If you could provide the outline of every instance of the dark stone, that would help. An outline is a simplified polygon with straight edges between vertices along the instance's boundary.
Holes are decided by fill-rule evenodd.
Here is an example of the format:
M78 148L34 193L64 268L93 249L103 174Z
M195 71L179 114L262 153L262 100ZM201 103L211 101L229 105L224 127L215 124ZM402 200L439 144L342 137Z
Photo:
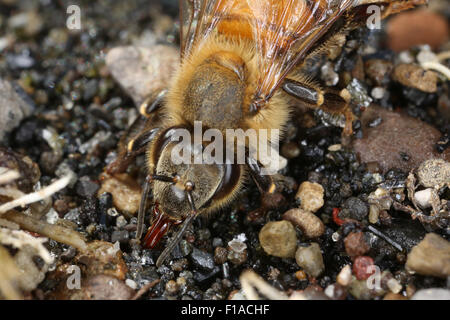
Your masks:
M192 252L190 256L193 263L198 267L204 270L208 271L212 271L215 267L213 255L209 253L205 252L194 247Z
M78 195L84 197L88 197L92 196L98 191L99 187L99 185L93 181L87 176L85 176L80 178L76 185L76 191Z
M343 207L349 211L350 217L356 220L361 221L367 217L369 211L367 206L365 202L364 202L358 198L354 197L350 197L344 202Z

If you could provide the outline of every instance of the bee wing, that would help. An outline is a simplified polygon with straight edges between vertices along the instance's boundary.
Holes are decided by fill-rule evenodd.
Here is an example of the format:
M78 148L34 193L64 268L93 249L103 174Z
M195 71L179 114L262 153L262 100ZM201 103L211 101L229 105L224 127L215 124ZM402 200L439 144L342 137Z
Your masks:
M180 0L180 15L181 19L180 32L182 57L187 57L195 46L207 38L210 33L216 29L220 33L243 38L252 38L258 50L260 58L259 64L263 71L263 78L260 79L262 92L270 91L274 84L269 84L274 78L279 80L307 48L309 39L315 39L322 29L325 30L337 16L355 0Z
M200 40L206 39L209 33L214 30L214 29L221 18L227 11L234 1L235 0L180 0L180 18L181 22L180 29L181 51L181 57L187 57L196 43Z
M254 17L251 21L253 36L258 51L259 67L262 72L256 88L253 100L257 106L261 106L270 99L279 85L289 72L315 43L352 4L354 0L269 0L265 1L253 0L246 0Z
M257 81L253 99L254 104L261 106L270 99L283 80L292 69L305 55L308 51L331 27L343 14L347 15L349 21L354 21L354 25L362 25L370 14L367 7L377 3L382 7L381 18L393 13L427 2L427 0L180 0L181 30L181 54L183 59L191 53L192 49L207 39L212 31L229 36L252 41L256 47L258 68L260 75Z

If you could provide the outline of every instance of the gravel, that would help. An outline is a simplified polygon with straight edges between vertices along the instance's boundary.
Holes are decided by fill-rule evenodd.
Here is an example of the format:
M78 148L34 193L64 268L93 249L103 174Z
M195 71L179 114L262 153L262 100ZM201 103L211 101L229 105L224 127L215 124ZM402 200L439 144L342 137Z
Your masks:
M428 233L425 237L418 245L414 246L408 255L406 263L406 268L419 274L428 275L445 278L450 275L450 241L446 240L434 233Z
M259 233L259 241L262 247L267 254L283 258L289 258L294 257L297 243L297 238L295 230L293 226L290 222L286 221L274 221L266 224L264 226Z
M314 277L318 277L325 269L323 258L319 244L315 243L312 243L306 247L299 246L295 254L295 259L297 263L309 276Z
M283 219L291 222L295 226L299 227L302 231L303 235L308 239L316 238L322 236L325 231L325 226L319 217L310 212L295 208L288 211L283 214Z
M306 181L300 185L296 195L296 199L300 201L301 208L307 211L314 213L322 207L324 203L323 196L324 198L324 190L322 186L317 183L313 183Z

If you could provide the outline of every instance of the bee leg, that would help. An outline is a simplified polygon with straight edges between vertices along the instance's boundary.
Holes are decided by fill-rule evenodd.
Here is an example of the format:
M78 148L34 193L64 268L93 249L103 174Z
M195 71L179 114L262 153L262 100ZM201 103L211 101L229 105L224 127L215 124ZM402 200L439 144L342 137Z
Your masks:
M352 135L352 123L355 118L350 107L350 93L345 89L340 91L332 89L322 89L315 84L309 81L299 81L292 79L286 79L283 85L283 90L290 95L304 102L306 106L313 108L319 108L324 111L333 115L344 115L345 119L344 134L348 136Z
M163 91L158 91L146 98L139 108L140 115L128 129L126 133L123 136L119 143L119 154L116 160L109 165L106 170L109 174L120 173L126 170L128 166L137 156L145 151L145 146L152 140L156 133L153 133L154 128L150 129L151 123L153 118L152 115L156 115L166 94L167 90L161 90ZM130 139L129 137L134 137Z
M140 114L145 117L148 118L157 110L158 110L167 93L166 89L163 90L154 92L154 93L145 98L142 104L140 105L139 110Z
M261 208L264 212L268 209L277 207L284 202L284 196L279 192L277 192L277 187L273 178L273 176L269 175L263 173L263 168L261 164L256 160L250 157L247 157L247 167L251 170L249 170L252 178L257 186L261 194Z
M112 174L124 172L131 162L139 155L145 152L147 144L154 139L158 132L160 128L154 128L145 130L140 133L134 138L130 140L127 144L125 148L122 147L117 158L114 162L110 163L106 169L107 173Z

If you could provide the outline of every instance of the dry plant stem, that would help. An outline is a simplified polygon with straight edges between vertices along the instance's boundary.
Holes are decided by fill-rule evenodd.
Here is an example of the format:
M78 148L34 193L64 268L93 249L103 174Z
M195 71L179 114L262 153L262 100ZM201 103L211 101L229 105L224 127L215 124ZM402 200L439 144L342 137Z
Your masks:
M48 186L36 192L29 194L27 194L19 198L12 201L6 203L0 206L0 216L6 212L16 207L20 206L24 206L28 204L36 202L44 199L59 191L67 186L71 179L70 174L60 179Z
M438 53L436 56L436 57L439 61L443 61L449 59L450 59L450 51L446 51L444 52Z
M13 284L20 275L20 272L15 263L13 259L8 252L4 247L0 245L0 259L1 263L0 272L0 295L4 298L10 300L19 300L23 298L20 292L15 288Z
M21 176L20 175L17 171L13 170L10 170L6 169L6 171L1 169L5 169L4 168L0 168L0 181L0 185L6 184L12 182Z
M138 299L149 290L154 287L154 286L160 282L160 279L157 279L145 285L133 296L132 300L136 300Z
M449 80L450 80L450 69L438 62L434 61L429 61L421 64L424 69L429 69L437 71L441 73Z
M259 300L260 298L255 288L263 295L271 300L287 300L288 296L281 292L271 286L266 282L252 270L246 270L241 274L240 278L241 286L245 296L249 300Z
M54 240L74 247L83 252L86 248L86 243L84 238L81 234L74 230L59 226L50 224L27 215L20 213L16 211L10 211L1 216L5 219L13 222L19 225L23 229L40 234L41 235L50 238Z

